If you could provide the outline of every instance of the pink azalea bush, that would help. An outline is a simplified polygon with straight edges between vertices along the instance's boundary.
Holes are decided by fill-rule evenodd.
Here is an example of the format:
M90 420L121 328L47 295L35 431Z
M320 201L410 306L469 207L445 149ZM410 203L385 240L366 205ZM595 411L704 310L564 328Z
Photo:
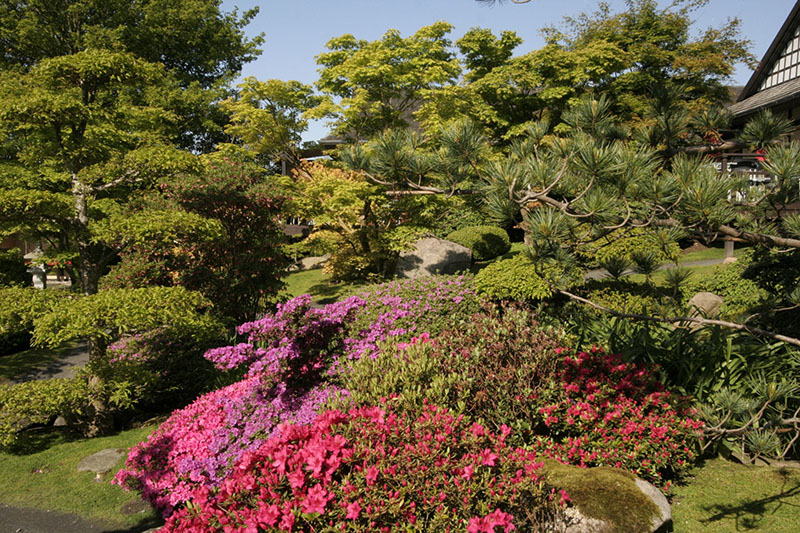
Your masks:
M557 390L543 397L538 411L544 427L531 441L531 446L537 453L567 463L583 466L606 465L625 469L664 488L669 488L672 480L684 476L695 459L695 444L703 424L695 412L687 407L685 400L666 392L655 376L655 368L623 362L621 356L604 353L602 349L594 348L590 351L563 356Z
M257 449L245 454L227 479L216 489L201 487L192 494L192 503L173 514L162 531L309 531L332 530L373 531L407 530L489 532L530 531L554 498L541 474L541 466L530 452L506 445L507 428L495 435L479 424L469 423L465 417L431 405L418 418L411 418L384 404L322 413L309 425L281 425L278 432ZM562 493L561 502L569 497Z
M316 411L338 390L332 386L322 386L301 392L287 390L284 383L265 388L266 375L257 375L202 396L190 406L176 411L144 442L133 448L129 453L125 468L119 471L114 482L128 488L140 490L144 498L168 515L175 506L186 501L198 486L213 487L221 483L244 452L258 447L274 433L279 424L291 421L300 424L308 424L316 415Z
M192 489L200 486L213 487L219 485L245 451L256 449L284 421L307 423L323 403L334 394L346 395L347 391L337 386L338 361L377 354L377 344L391 340L403 341L412 337L417 323L444 324L444 317L469 316L477 307L478 298L470 288L469 280L462 277L442 277L437 279L391 283L320 309L313 308L308 294L279 305L276 312L237 328L244 342L207 351L205 357L221 369L245 369L247 378L243 381L201 397L188 407L176 412L150 438L133 449L123 470L117 476L115 482L142 492L143 497L169 514L173 508L185 502Z

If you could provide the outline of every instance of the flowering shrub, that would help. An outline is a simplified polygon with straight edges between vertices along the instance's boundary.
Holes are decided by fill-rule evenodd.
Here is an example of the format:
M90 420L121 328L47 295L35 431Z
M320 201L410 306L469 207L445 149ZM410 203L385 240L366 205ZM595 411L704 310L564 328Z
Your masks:
M417 322L434 323L460 307L477 307L477 300L467 281L460 277L443 277L439 279L388 284L365 294L370 300L358 296L315 310L308 296L298 297L278 307L276 313L242 325L237 329L247 342L208 351L205 357L223 369L246 368L248 379L198 399L192 406L177 412L146 442L140 444L130 454L126 469L118 477L118 482L143 491L143 496L167 512L187 498L192 487L218 485L243 453L257 448L281 421L307 422L324 401L335 392L348 393L336 386L339 359L356 359L365 354L376 354L378 342L409 340Z
M651 369L623 362L620 355L604 354L601 349L564 356L561 367L560 390L553 391L539 409L540 418L546 429L532 440L531 445L538 453L564 462L584 466L607 465L626 469L660 486L669 487L671 480L685 474L695 457L694 447L702 422L685 406L683 401L664 391Z
M119 471L115 479L115 483L142 491L142 496L169 515L173 507L187 500L192 491L199 486L216 486L222 481L245 451L257 448L272 434L279 423L292 421L302 424L310 422L316 415L316 411L336 389L329 387L320 387L301 393L289 390L281 383L271 388L265 387L264 376L256 375L205 395L186 408L177 411L144 442L133 448L129 454L125 469Z
M513 428L511 442L516 445L529 446L540 454L570 464L585 466L607 465L627 469L661 486L668 486L671 479L680 477L692 463L699 420L684 408L681 401L664 391L651 369L622 362L620 357L595 350L572 357L565 356L560 333L538 325L529 310L511 308L488 308L458 329L449 330L430 340L421 335L416 342L403 347L385 346L376 360L359 360L341 379L355 404L370 404L382 397L393 396L392 403L399 409L415 413L426 399L472 417L496 431L502 424Z
M193 494L192 504L171 515L163 531L251 531L271 529L312 531L342 529L361 531L389 531L396 528L432 531L465 530L473 533L533 529L549 507L551 497L541 476L541 463L536 463L531 453L505 444L508 428L495 435L478 424L469 424L463 416L429 405L418 418L409 418L384 405L366 406L346 412L326 411L310 425L281 425L279 432L256 450L245 455L229 477L217 490L199 489Z
M357 315L349 330L359 338L351 343L353 359L367 353L377 356L377 344L382 341L405 341L415 334L425 332L435 336L443 331L467 323L472 314L478 311L481 301L473 289L471 276L440 276L391 282L375 286L358 294L357 296L368 303Z
M246 365L250 376L261 372L279 373L294 386L300 381L313 383L320 379L320 372L353 343L355 339L345 338L347 325L353 320L356 311L366 306L366 301L355 296L318 310L311 307L310 295L302 295L278 306L277 311L259 320L243 324L236 329L240 335L247 335L248 342L207 351L206 357L220 368L229 369Z
M373 404L383 397L394 396L393 404L402 409L412 411L418 410L425 400L468 414L496 431L504 424L514 428L514 444L522 444L529 433L542 401L537 394L557 377L556 367L560 357L557 352L563 341L563 335L557 331L540 326L531 312L523 308L488 306L457 327L446 330L433 339L427 332L417 336L416 342L382 345L381 354L374 360L363 359L353 364L350 370L341 376L342 383L351 393L350 400L358 404Z

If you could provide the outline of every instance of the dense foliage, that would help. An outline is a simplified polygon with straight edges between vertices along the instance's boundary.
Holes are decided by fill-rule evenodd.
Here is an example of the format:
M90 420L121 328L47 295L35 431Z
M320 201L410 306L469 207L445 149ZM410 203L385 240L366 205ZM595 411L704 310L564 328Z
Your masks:
M28 347L34 330L34 320L46 314L59 304L61 300L73 297L66 291L39 290L31 288L10 287L0 289L0 354L12 353Z
M8 250L0 250L0 287L17 286L31 286L31 275L27 270L27 266L20 250L15 248Z
M0 447L10 446L16 439L19 431L31 425L44 425L54 420L57 416L61 416L74 425L84 421L88 411L88 393L86 381L64 378L56 378L13 385L0 385Z
M162 195L151 198L144 206L111 221L109 232L121 243L127 243L120 262L103 281L106 287L179 286L201 293L214 304L216 312L238 322L255 318L273 302L282 286L280 279L288 263L281 247L283 238L281 212L285 200L257 170L244 165L225 162L209 164L201 175L184 175L161 184ZM166 229L154 220L154 212L169 214L164 221L186 220L187 231L183 232L174 223Z
M473 255L473 259L477 261L486 261L504 254L510 250L510 241L507 233L504 229L490 226L468 226L450 233L446 237L446 239L457 243L470 249Z

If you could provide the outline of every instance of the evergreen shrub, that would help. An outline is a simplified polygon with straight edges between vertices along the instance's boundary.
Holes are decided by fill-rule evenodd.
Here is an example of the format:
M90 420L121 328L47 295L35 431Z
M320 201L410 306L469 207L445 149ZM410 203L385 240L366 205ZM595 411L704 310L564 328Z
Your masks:
M495 300L532 301L545 300L555 293L548 283L537 272L537 267L526 254L521 253L511 258L495 261L479 271L475 276L474 281L475 291L480 295ZM574 285L578 279L566 280L568 285ZM552 268L545 266L544 272L554 272Z
M507 232L501 228L492 226L482 225L480 226L469 226L452 232L447 235L446 239L471 249L474 261L485 261L493 259L508 252L510 248L510 241Z

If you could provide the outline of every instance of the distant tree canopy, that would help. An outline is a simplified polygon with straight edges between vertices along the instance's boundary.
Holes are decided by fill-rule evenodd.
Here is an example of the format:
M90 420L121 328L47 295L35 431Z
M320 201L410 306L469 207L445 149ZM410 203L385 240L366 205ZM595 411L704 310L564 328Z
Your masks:
M364 140L385 128L412 124L434 131L451 120L468 117L481 124L492 137L505 140L524 131L528 122L544 118L557 123L560 114L586 93L603 94L610 100L613 111L627 122L647 121L652 95L663 91L682 92L684 107L693 112L728 101L726 84L737 63L755 64L749 41L741 37L739 20L731 19L719 28L711 28L698 35L692 35L692 11L706 4L708 0L679 0L662 9L655 0L626 0L626 10L615 14L606 3L600 3L598 10L565 19L563 28L544 27L545 47L518 56L512 53L523 42L514 32L506 31L497 37L489 29L473 28L453 45L447 38L452 26L442 22L421 29L414 35L404 39L393 29L380 40L368 42L347 34L331 40L317 61L321 68L317 88L330 98L309 113L315 118L331 117L337 133Z

